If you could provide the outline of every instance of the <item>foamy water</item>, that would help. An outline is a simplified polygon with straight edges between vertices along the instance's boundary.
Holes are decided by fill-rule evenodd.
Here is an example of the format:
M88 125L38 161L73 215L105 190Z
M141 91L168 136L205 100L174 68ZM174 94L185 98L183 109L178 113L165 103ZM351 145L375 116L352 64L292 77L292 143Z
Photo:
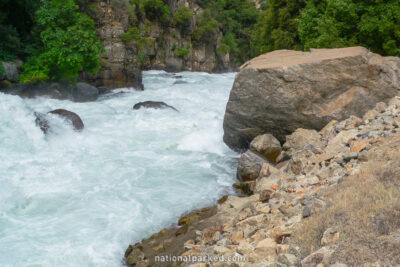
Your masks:
M174 84L178 79L164 72L151 71L144 74L145 91L141 92L122 88L91 103L76 103L43 98L25 99L0 93L0 266L122 266L123 253L128 244L136 242L176 222L180 215L195 208L200 208L214 203L221 196L231 191L231 185L234 181L237 154L228 149L222 141L222 122L226 104L235 74L180 73L185 84ZM34 111L46 112L62 107L80 115L85 124L83 132L75 132L63 121L55 116L51 118L52 132L45 136L35 124ZM181 111L142 109L133 111L132 106L138 102L148 100L163 101Z

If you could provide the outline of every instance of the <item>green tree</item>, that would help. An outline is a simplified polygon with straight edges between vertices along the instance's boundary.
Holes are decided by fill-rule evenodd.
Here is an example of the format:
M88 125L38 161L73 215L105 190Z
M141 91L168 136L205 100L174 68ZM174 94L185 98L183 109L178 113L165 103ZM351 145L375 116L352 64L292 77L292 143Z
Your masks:
M89 73L94 73L98 71L99 67L99 54L103 49L95 31L94 23L87 15L77 12L78 7L73 0L42 0L42 4L35 17L40 34L41 47L33 50L23 67L23 72L20 77L22 82L33 82L50 79L73 79L77 78L79 71L85 71Z
M328 48L361 45L369 48L373 51L385 55L400 55L400 2L396 0L310 0L303 11L299 23L299 33L305 49L314 48Z
M255 30L251 40L252 46L252 56L254 56L267 52L279 49L290 49L301 50L303 47L301 43L298 31L298 19L300 15L300 11L306 6L306 0L270 0L269 2L268 9L262 12L261 17L258 23L255 27Z

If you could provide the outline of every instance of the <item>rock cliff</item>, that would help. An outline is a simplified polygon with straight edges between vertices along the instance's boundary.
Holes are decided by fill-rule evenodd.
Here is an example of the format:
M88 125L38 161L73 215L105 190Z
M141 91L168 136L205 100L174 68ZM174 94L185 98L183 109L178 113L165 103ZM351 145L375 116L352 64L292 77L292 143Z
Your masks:
M387 101L398 93L400 89L400 59L393 57L382 57L361 47L353 47L338 49L314 49L309 52L304 52L284 50L276 51L262 55L249 61L243 65L235 80L227 106L224 121L224 142L233 149L241 151L248 148L251 140L258 135L265 133L270 133L283 142L286 136L298 128L304 128L320 130L325 124L332 120L342 120L352 115L360 116L380 101Z

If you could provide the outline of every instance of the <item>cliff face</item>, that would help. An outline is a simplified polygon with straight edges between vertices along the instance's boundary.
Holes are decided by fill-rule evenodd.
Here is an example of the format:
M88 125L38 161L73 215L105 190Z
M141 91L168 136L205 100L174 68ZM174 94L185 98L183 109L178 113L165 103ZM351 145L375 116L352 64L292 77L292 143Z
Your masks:
M235 70L238 66L228 53L217 53L223 34L218 27L201 39L194 42L193 38L195 21L204 10L192 0L171 0L167 2L171 14L175 14L180 9L190 10L193 15L185 21L185 25L174 22L170 19L166 21L143 14L138 18L137 11L126 1L93 0L83 8L93 18L96 24L100 38L103 43L105 50L101 57L101 69L97 75L91 76L82 73L82 78L98 86L104 86L109 88L128 87L143 88L141 81L141 69L156 69L170 71L181 71L185 70L192 71L218 72Z

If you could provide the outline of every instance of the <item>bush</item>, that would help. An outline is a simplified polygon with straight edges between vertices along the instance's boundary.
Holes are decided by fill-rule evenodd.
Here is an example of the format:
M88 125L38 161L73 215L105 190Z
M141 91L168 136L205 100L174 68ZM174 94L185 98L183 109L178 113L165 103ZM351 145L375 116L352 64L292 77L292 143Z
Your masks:
M184 57L190 54L190 50L187 48L183 47L180 47L176 48L174 52L176 56L183 58Z
M77 78L79 71L83 70L92 74L97 72L99 68L100 53L103 49L101 44L97 37L93 22L87 15L77 12L78 7L73 0L66 0L62 1L56 0L44 1L41 7L36 13L37 26L40 30L40 35L41 47L34 50L23 67L23 71L20 76L21 82L34 82L42 80L53 79L57 80L66 78L73 80Z
M188 25L190 20L193 16L194 14L192 10L186 7L181 7L183 8L179 8L174 12L173 17L173 24L175 25L179 25L183 27L189 26Z
M135 27L130 27L132 28L129 28L127 33L124 33L120 35L121 39L126 42L137 40L140 40L141 38L141 33L139 28Z
M163 0L144 0L144 4L143 4L146 15L146 17L152 20L159 20L162 22L166 22L170 14L170 10L168 5L163 2Z
M220 25L218 21L214 18L210 10L206 8L198 17L198 23L196 29L195 29L193 34L193 38L195 41L199 41L205 38L209 37L210 33L214 32L219 26Z
M385 55L400 55L400 3L398 0L361 2L354 0L325 0L321 1L313 0L308 2L306 8L302 11L302 15L299 21L299 33L305 49L314 48L328 48L361 45L369 48L373 51Z

